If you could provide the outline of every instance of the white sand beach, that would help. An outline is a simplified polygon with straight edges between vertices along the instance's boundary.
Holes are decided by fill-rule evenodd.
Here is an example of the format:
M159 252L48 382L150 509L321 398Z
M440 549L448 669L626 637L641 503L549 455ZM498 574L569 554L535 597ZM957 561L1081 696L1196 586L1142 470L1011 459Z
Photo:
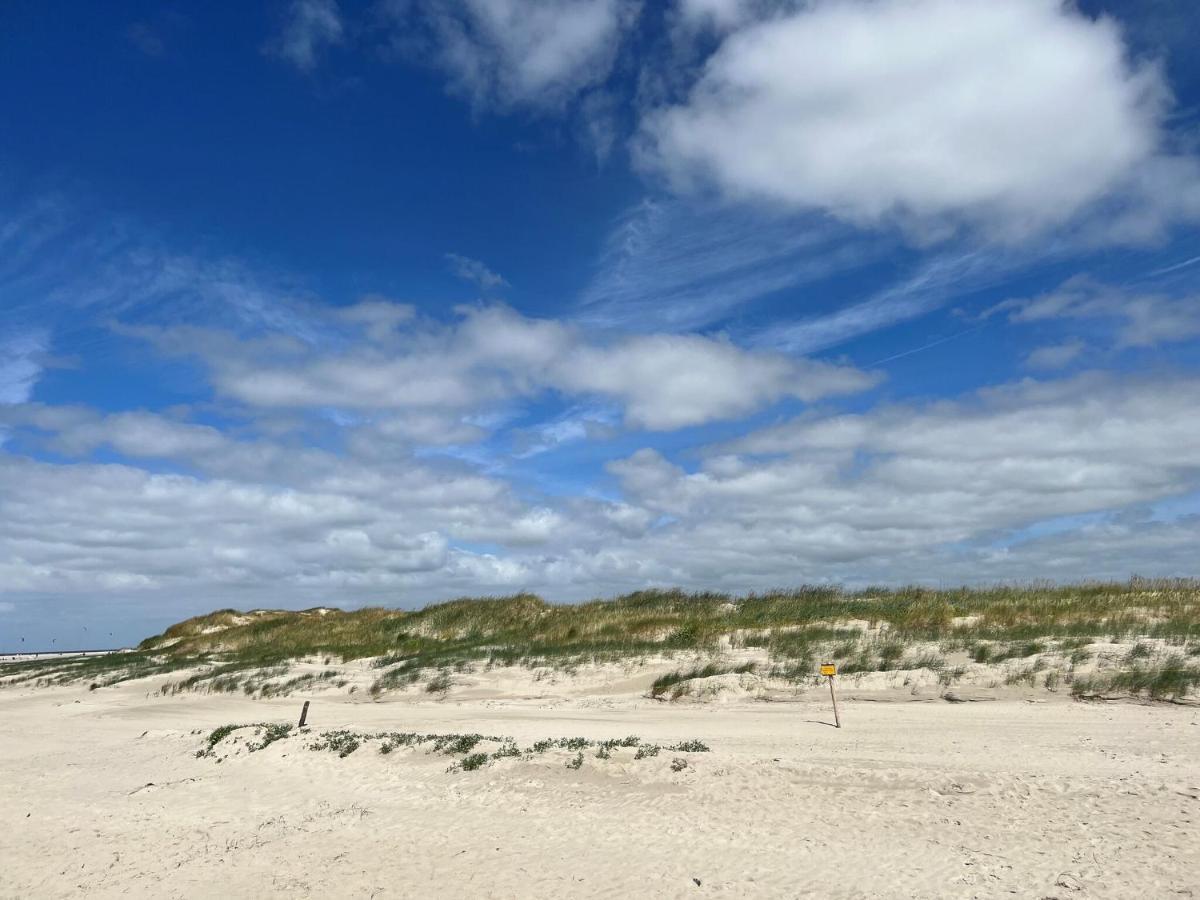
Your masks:
M84 686L0 690L0 897L540 897L1162 898L1195 896L1200 890L1200 712L1195 706L1079 703L1062 696L958 703L844 700L841 731L833 728L827 697L812 691L796 702L661 703L645 698L643 679L584 690L569 677L535 692L497 687L438 699L415 691L374 702L362 693L324 692L265 701L230 695L155 696L145 680L89 692ZM492 761L476 771L447 771L452 759L418 747L382 754L372 742L346 757L305 749L324 729L478 732L514 737L522 745L553 737L619 738L631 734L660 743L699 738L712 750L635 760L628 749L599 760L590 749L577 770L567 749ZM226 738L213 756L196 758L210 731L226 723L295 721L304 697L312 699L308 730L247 754L248 731Z

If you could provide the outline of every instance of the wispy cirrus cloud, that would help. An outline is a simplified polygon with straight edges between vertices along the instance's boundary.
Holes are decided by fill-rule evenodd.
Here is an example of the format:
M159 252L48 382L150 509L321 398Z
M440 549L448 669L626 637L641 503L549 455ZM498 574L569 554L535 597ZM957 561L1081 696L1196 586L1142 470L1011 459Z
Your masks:
M343 43L345 28L337 0L292 0L280 29L264 46L264 52L281 59L303 72L309 72L316 67L321 53L325 48Z
M1008 300L989 309L984 315L1006 314L1009 321L1015 323L1029 323L1072 320L1107 320L1115 324L1117 348L1150 347L1165 343L1188 341L1200 335L1200 294L1191 293L1181 296L1139 291L1105 285L1085 275L1072 277L1054 290L1032 298Z
M927 314L970 296L974 292L1000 283L1013 272L1032 263L1035 257L1023 253L1007 254L968 247L941 251L919 263L912 274L862 300L828 313L797 319L781 319L756 331L749 339L754 346L773 347L791 353L813 353Z
M47 334L42 330L35 329L0 337L0 404L19 404L28 400L43 368L41 358L47 351Z
M846 228L828 220L773 214L750 207L711 202L648 198L626 211L609 233L596 272L579 296L576 317L586 324L642 330L685 330L709 326L773 293L817 281L876 259L887 251L889 244L885 239L858 239Z
M172 321L194 321L282 331L309 341L319 337L309 312L313 294L296 279L235 258L175 250L132 219L106 213L102 226L95 224L95 211L74 204L56 195L46 195L0 209L0 286L5 302L0 307L0 325L12 332L37 328L48 335L48 341L112 320L152 321L166 313Z

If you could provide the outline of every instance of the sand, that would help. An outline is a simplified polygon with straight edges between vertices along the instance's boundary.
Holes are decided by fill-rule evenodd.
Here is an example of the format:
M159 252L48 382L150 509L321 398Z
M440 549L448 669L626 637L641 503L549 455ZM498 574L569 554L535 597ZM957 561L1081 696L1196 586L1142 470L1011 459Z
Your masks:
M511 690L501 678L440 700L415 691L374 702L362 694L326 691L267 701L227 695L152 696L146 681L92 691L77 687L0 689L0 897L506 897L1155 898L1200 896L1200 710L1189 706L1077 703L1060 696L980 702L842 702L843 729L833 729L828 703L815 691L796 701L667 704L646 699L632 681L589 688L559 677L539 692ZM602 740L632 734L663 743L699 737L712 751L687 755L687 768L673 772L671 751L635 762L627 753L568 769L569 751L499 761L474 772L447 772L449 758L409 748L383 756L370 744L344 759L302 748L310 738L293 737L253 754L229 743L223 762L194 756L210 729L229 722L294 721L304 698L312 699L310 734L333 728L479 732L511 735L522 743L573 734Z

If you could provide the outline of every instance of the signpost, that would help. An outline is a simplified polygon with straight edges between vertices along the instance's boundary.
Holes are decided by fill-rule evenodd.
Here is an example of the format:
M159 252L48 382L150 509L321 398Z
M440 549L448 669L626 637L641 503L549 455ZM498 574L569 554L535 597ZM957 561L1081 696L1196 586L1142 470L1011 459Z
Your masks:
M835 720L835 727L840 728L840 719L838 710L834 683L834 679L836 675L836 665L831 663L821 664L820 671L820 675L828 677Z

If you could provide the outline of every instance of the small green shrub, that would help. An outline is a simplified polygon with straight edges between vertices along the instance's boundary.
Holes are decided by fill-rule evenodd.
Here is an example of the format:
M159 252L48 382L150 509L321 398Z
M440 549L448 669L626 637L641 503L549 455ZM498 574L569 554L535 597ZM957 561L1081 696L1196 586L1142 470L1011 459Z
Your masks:
M504 743L500 748L493 752L492 758L497 759L520 756L521 752L516 743L510 740Z
M310 750L335 752L340 758L344 758L357 750L361 745L360 735L347 730L339 730L323 733L319 739L309 745Z
M247 750L250 752L255 752L264 748L277 741L285 739L289 736L294 727L290 724L284 724L275 723L265 725L263 736L259 742L247 744Z
M480 768L486 764L489 758L487 753L480 752L465 756L461 761L461 767L463 771L473 771Z
M450 673L443 671L429 681L426 685L425 690L429 693L446 693L450 688L452 683Z
M1142 642L1137 642L1128 652L1125 657L1125 663L1131 663L1143 659L1148 659L1152 653L1152 649L1150 645Z

